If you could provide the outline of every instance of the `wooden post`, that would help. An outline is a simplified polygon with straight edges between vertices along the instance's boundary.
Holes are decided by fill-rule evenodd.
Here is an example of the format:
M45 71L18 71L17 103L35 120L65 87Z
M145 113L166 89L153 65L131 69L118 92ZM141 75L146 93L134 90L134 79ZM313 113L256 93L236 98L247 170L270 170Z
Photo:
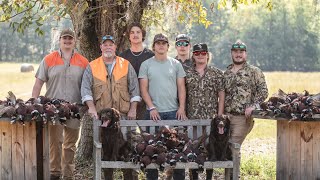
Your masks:
M18 124L12 124L11 126L10 124L12 131L12 162L14 162L12 165L12 179L20 179L22 176L23 178L25 173L24 166L24 159L25 155L24 144L24 129L22 125ZM4 123L4 121L0 121L0 124L2 123L1 122ZM5 123L9 124L9 122L5 122ZM1 124L0 127L1 128L2 125Z
M41 121L37 121L36 124L36 152L37 170L37 179L39 180L44 178L43 163L43 130L42 125L43 127L43 122Z
M231 147L233 160L233 175L232 179L235 180L236 180L240 179L240 146L241 148L240 144L236 143L231 143Z
M37 172L36 153L36 135L35 122L29 122L31 123L26 123L24 127L25 146L25 180L34 180L37 176Z
M12 161L11 157L12 148L11 143L12 145L12 139L11 124L7 122L0 122L0 165L0 179L7 180L11 180L12 178Z
M50 172L49 165L50 167L49 149L49 124L43 124L43 140L42 138L43 144L43 172L44 176L43 179L45 180L49 180L50 178Z
M95 119L93 119L93 143L94 147L93 151L94 163L94 179L96 179L100 180L101 178L101 151L102 147L99 136L100 132L99 130L101 123L102 122Z

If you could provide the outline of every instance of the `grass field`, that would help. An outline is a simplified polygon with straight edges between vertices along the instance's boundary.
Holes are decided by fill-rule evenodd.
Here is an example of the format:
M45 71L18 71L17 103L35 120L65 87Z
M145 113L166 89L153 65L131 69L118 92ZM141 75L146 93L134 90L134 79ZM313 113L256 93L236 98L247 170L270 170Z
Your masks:
M4 99L7 95L8 91L12 91L16 96L17 98L21 98L25 100L26 100L31 97L31 94L32 90L35 80L35 73L38 67L38 65L37 64L33 64L35 71L33 72L21 73L20 70L20 64L14 63L0 63L0 70L1 68L0 75L1 88L0 93L0 99ZM46 91L41 91L44 92Z
M254 128L245 141L242 147L241 175L241 179L275 179L276 171L276 121L268 120L256 119ZM304 90L308 90L311 94L320 93L320 85L319 81L320 77L320 73L308 73L286 72L269 72L265 74L269 90L269 97L280 89L284 90L286 92L301 92ZM8 91L12 91L17 97L25 100L30 97L35 78L34 79L35 72L23 73L20 72L20 64L12 63L0 63L0 81L2 84L0 92L0 100L5 99ZM41 95L45 93L45 87L43 87ZM34 64L35 70L38 68L38 64Z

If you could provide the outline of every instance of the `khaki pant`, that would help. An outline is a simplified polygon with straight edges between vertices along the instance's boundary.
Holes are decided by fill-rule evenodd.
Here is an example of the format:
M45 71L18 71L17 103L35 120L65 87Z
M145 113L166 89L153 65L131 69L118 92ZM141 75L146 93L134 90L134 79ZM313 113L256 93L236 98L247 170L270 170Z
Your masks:
M238 116L233 115L229 115L230 119L230 123L231 133L230 142L237 143L241 145L245 139L246 137L251 131L253 127L254 123L253 118L247 119L246 118L244 115L236 115Z
M64 178L72 178L75 168L74 160L74 156L76 151L76 143L79 137L79 128L75 129L66 127L62 125L58 124L59 125L49 125L49 132L50 154L50 173L56 175L60 175L62 174Z

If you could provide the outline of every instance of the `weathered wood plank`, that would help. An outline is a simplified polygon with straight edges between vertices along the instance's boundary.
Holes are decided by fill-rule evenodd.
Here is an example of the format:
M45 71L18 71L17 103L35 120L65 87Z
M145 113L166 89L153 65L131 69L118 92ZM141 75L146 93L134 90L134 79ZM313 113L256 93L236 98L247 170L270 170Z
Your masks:
M299 135L300 135L301 143L301 170L300 179L312 179L313 169L314 168L311 168L313 164L313 156L312 158L313 152L313 147L312 149L313 141L313 136L314 126L317 125L313 122L304 122L300 123L300 133L296 133Z
M101 122L102 121L94 120L93 123L93 140L94 146L93 150L94 168L94 179L101 179L101 150L102 146L100 142L99 133Z
M125 120L120 120L120 126L128 126L132 127L133 126L137 126L137 121L140 126L166 126L164 125L173 126L188 126L192 125L193 126L197 126L201 125L204 126L209 125L210 127L210 121L208 120L202 120L196 119L198 120L185 120L187 121L172 120L158 121L156 124L154 121L150 120L129 120L131 121Z
M140 169L140 165L139 164L135 164L131 162L115 161L102 161L101 164L101 168L125 168L136 169ZM205 162L204 164L204 168L211 168L209 169L216 168L232 168L233 166L233 161L218 161L214 162ZM176 166L173 167L176 169L198 169L199 167L199 165L197 163L193 162L184 163L178 162ZM152 163L145 168L147 169L155 169L160 167L157 164L153 163ZM166 169L167 168L172 167L168 164L165 164Z
M312 164L313 170L313 177L310 179L314 179L319 180L320 178L320 145L320 130L319 132L320 123L316 123L316 125L314 125L313 136L313 141L312 139L313 145L313 166Z
M289 172L288 169L288 161L287 163L288 158L287 158L289 151L288 146L289 148L288 142L289 144L289 137L288 133L289 131L289 127L288 122L284 121L277 121L277 157L276 155L277 160L276 175L276 179L279 180L288 179L286 178Z
M4 121L0 121L0 168L3 168L1 167L2 165L2 156L3 158L2 151L3 153L2 148L3 147L2 140L2 135L3 137L2 129L4 126L5 121L4 123ZM2 176L2 169L0 169L0 180L3 178L1 178Z
M255 118L263 119L272 120L290 121L290 118L276 117L275 117L272 115L262 115L260 114L264 111L256 111L256 110L252 112L252 117ZM293 120L296 121L304 122L309 121L320 121L320 114L314 114L312 117L307 119L308 118L301 120Z
M28 122L30 123L26 123L24 128L25 146L25 180L33 180L37 177L37 173L36 154L36 145L35 147L36 141L36 135L35 122Z
M44 124L43 129L43 168L44 180L49 180L50 178L50 171L49 166L50 162L49 153L49 130L48 126L49 126L48 124Z
M300 179L301 171L300 172L301 166L301 152L300 143L301 145L300 132L301 124L300 122L296 122L290 121L292 122L287 122L289 126L288 128L289 128L288 132L286 135L287 139L289 139L289 142L285 143L286 147L285 153L286 151L288 156L289 155L289 159L288 157L284 157L286 161L286 166L289 167L289 171L288 178L293 180L298 179L296 180Z
M197 133L196 131L197 135L196 135L198 139L202 134L203 130L202 132L202 126L197 126L196 130L197 128Z
M0 179L7 180L11 180L12 178L12 154L12 137L11 126L10 122L2 122L0 125L0 130L1 136L0 134L1 143L0 156L2 157L0 165L1 165L0 169L1 173Z
M14 162L12 165L12 175L13 179L20 179L25 176L24 165L25 150L24 149L24 126L23 126L19 124L13 124L15 125L11 125L12 133L12 161Z

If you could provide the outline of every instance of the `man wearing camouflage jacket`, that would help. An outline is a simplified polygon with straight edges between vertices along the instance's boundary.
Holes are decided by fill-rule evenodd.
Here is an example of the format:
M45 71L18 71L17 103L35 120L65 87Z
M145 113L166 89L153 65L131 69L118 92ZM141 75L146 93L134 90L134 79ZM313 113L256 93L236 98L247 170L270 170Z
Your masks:
M246 49L246 45L239 40L231 46L231 53L233 64L229 65L224 73L225 77L225 112L230 115L231 125L231 133L230 142L242 144L247 134L249 134L252 129L254 122L251 116L253 110L262 102L266 99L268 95L268 91L264 75L260 69L254 66L250 65L246 62L247 54Z
M187 69L186 74L187 106L187 117L190 119L212 119L213 115L221 116L224 111L224 101L225 97L224 86L224 79L223 72L219 69L215 67L207 65L211 62L210 61L209 54L207 44L203 43L198 43L193 46L193 50L192 57L193 65ZM191 170L190 179L196 180L199 179L197 170L193 169L195 170ZM212 179L212 175L213 171L209 169L206 169L207 179Z
M186 78L187 100L187 115L188 119L211 119L215 115L222 115L224 110L224 100L225 96L224 87L224 79L223 72L219 69L215 67L207 65L210 63L209 56L208 48L206 44L202 43L194 44L193 51L192 60L194 61L194 65L186 71Z

